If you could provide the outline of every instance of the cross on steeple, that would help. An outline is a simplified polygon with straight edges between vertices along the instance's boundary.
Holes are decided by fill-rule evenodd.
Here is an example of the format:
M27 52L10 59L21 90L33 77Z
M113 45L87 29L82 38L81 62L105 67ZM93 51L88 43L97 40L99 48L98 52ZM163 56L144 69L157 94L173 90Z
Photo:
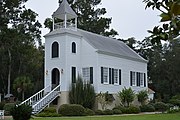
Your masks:
M54 12L52 16L53 18L53 31L54 29L65 28L73 28L77 29L77 16L76 14L70 6L68 2L66 1L68 0L59 0L59 8ZM61 20L63 20L63 22L59 23L55 23L55 19L57 19L57 18ZM73 20L71 19L75 19L74 22L75 21L74 23L72 22ZM71 20L71 22L68 22L68 20Z

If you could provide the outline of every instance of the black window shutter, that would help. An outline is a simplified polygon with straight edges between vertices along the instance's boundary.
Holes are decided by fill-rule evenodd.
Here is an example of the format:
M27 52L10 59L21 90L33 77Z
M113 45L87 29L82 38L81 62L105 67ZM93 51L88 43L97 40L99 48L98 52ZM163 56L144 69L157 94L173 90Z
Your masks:
M121 85L121 70L119 68L119 85Z
M101 67L101 82L103 85L104 80L103 82L103 67Z
M112 72L110 67L109 70L109 84L112 84Z
M112 84L114 84L114 68L112 68Z
M76 83L76 67L72 67L72 83Z
M138 71L136 74L137 78L136 76L137 79L136 83L137 81L137 86L140 86L140 73Z
M144 87L146 87L146 74L144 72Z
M132 71L130 71L130 86L132 86Z
M90 83L93 84L93 67L90 67Z

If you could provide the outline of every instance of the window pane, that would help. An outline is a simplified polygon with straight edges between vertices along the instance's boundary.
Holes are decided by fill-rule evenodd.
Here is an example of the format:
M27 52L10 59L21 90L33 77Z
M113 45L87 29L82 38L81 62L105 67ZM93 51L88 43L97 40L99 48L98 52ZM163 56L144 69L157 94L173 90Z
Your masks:
M118 69L114 69L114 83L117 84L118 84Z
M82 68L82 72L83 80L89 81L90 79L90 68L89 67L87 68Z
M108 83L108 68L107 67L103 67L103 81L104 83Z
M76 53L76 43L74 41L72 44L72 53Z
M56 42L55 41L52 45L52 58L60 57L59 56L59 44Z

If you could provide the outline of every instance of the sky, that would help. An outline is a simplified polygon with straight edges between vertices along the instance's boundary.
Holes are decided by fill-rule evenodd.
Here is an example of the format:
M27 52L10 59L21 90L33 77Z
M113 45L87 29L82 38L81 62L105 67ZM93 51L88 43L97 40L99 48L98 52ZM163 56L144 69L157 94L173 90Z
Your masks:
M142 2L144 0L102 0L102 4L99 6L106 8L107 13L106 13L105 17L109 17L112 18L111 28L115 29L118 33L119 35L115 37L125 39L132 37L136 38L136 40L142 40L149 35L147 31L148 30L152 30L153 27L159 24L160 18L158 15L160 14L159 12L154 10L148 9L145 10L145 6L146 4ZM46 18L50 18L54 11L58 8L59 4L58 5L58 0L29 0L26 4L26 8L30 8L38 14L38 18L37 19L43 24ZM49 31L48 29L44 28L44 26L43 25L42 32L42 36L48 33Z

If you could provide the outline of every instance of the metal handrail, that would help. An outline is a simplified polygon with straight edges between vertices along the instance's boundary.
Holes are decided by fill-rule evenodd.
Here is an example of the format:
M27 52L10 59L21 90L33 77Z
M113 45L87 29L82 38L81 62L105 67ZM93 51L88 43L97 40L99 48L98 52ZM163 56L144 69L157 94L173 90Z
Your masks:
M50 103L56 98L59 93L60 89L60 85L59 85L52 90L52 91L47 94L40 100L35 104L32 106L32 107L36 113L38 113L44 108L49 104L47 103ZM58 92L55 92L56 91Z

